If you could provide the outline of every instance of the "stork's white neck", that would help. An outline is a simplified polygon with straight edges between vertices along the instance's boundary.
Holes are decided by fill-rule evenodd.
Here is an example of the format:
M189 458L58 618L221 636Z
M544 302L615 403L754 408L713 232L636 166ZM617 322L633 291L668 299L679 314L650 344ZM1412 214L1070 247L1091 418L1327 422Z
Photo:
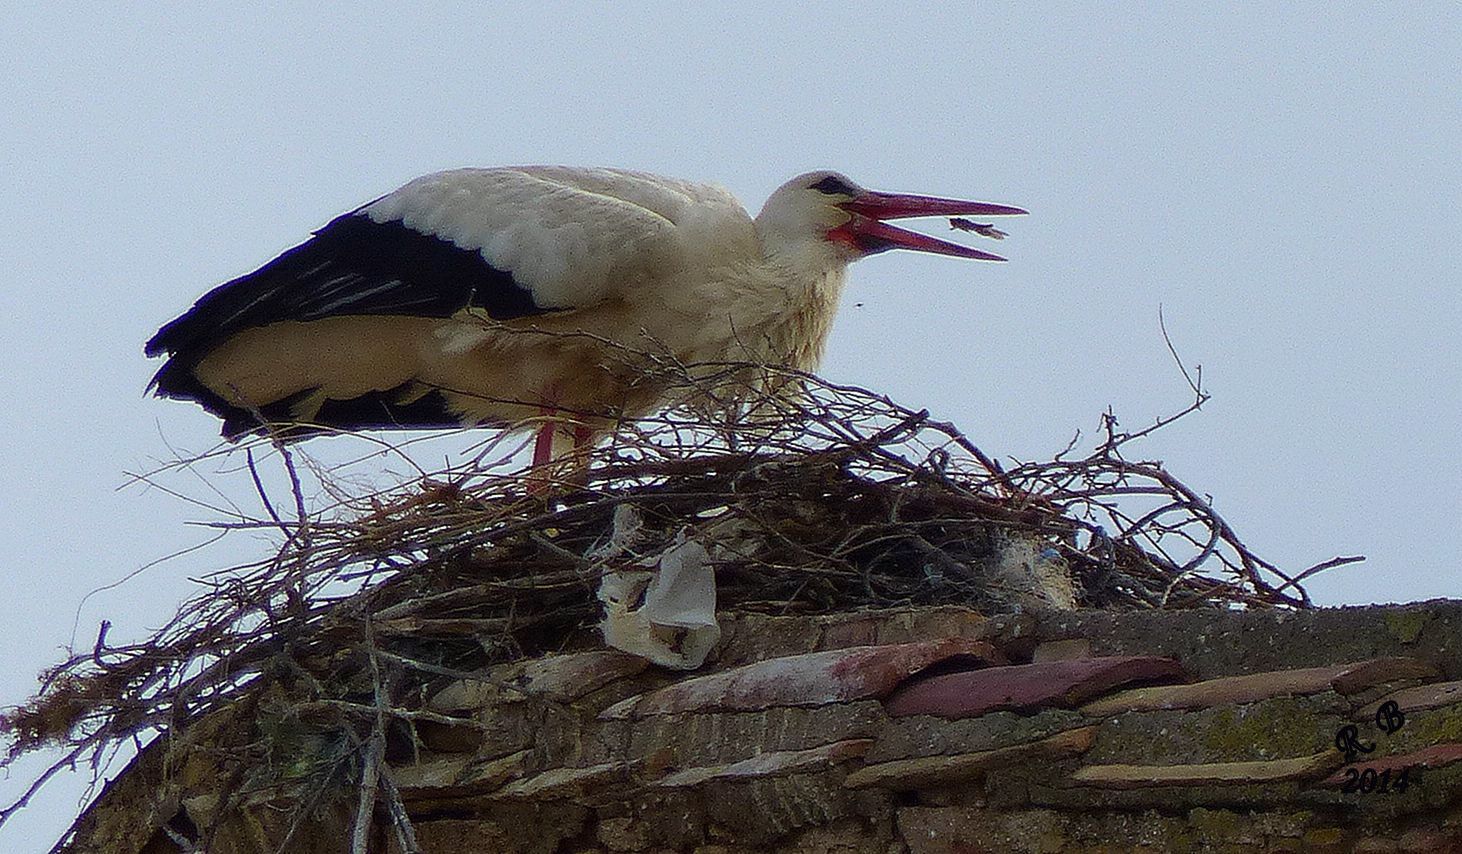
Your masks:
M846 278L846 263L827 264L826 259L794 254L769 258L766 263L772 278L780 289L782 310L769 324L767 336L773 349L773 358L797 369L812 371L819 366L838 306Z
M791 364L799 369L811 371L817 369L821 361L846 280L846 265L826 271L806 288L799 303L795 305L792 320L795 329L790 348Z

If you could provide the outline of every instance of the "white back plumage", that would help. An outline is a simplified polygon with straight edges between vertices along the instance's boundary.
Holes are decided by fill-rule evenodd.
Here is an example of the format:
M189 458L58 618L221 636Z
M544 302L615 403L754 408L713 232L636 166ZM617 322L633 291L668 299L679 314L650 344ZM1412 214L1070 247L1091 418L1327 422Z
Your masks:
M546 308L587 308L612 298L634 298L625 287L702 261L719 251L750 250L755 239L750 218L735 197L723 188L619 169L532 166L456 169L423 176L360 209L378 223L398 219L411 228L446 239L462 248L477 249L492 266L511 271L516 282L531 291L535 302Z

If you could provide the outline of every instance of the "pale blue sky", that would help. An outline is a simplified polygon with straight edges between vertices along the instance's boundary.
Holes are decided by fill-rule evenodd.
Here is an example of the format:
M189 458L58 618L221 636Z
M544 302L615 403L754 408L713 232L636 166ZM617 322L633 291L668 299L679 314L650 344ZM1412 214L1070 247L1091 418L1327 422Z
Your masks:
M0 704L20 701L67 641L83 594L204 536L183 523L209 515L155 490L120 489L125 472L213 442L218 424L195 407L142 397L151 370L141 342L211 285L254 268L334 216L428 170L459 166L542 162L623 166L724 183L754 209L787 176L832 167L873 188L999 200L1030 208L1000 247L1008 266L891 252L856 265L824 370L955 422L992 455L1048 457L1110 404L1133 427L1182 407L1188 398L1156 326L1159 303L1183 356L1202 365L1213 401L1142 448L1215 503L1256 552L1294 570L1339 554L1366 553L1368 563L1317 578L1309 589L1327 604L1460 596L1462 365L1459 238L1462 234L1462 12L1455 3L1173 5L746 3L716 9L648 4L359 4L325 13L305 4L257 10L176 4L25 4L9 10L0 45L0 176L9 205L0 237L0 343L5 361L0 450L6 589L0 633ZM81 609L83 643L106 616L121 639L158 623L190 589L187 577L262 554L267 544L241 536L151 570ZM43 851L73 815L82 780L62 779L0 833L4 850ZM247 480L218 474L218 487L247 502ZM20 786L15 776L0 783L6 802ZM176 485L205 497L201 480Z

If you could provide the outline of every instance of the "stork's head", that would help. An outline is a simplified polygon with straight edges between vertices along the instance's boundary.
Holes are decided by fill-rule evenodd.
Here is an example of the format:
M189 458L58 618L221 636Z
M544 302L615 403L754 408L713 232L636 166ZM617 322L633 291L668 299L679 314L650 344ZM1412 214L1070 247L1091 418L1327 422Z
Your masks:
M869 255L898 248L984 260L1004 261L1000 256L899 228L885 222L890 219L929 216L999 216L1025 214L1025 210L1005 205L866 190L843 175L830 171L814 171L794 178L777 189L768 199L756 220L757 230L769 254L795 253L823 260L830 266L843 265Z

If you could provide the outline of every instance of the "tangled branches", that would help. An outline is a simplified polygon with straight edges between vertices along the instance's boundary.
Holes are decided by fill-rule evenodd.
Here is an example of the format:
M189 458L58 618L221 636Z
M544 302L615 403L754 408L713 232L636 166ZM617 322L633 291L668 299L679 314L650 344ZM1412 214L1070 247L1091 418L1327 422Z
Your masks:
M423 699L444 678L479 678L487 665L581 643L597 616L596 581L611 565L660 551L685 532L720 548L716 570L720 608L779 613L820 613L881 606L959 603L995 612L1033 606L1122 608L1308 607L1300 581L1253 554L1206 500L1155 463L1128 460L1122 452L1147 431L1124 435L1110 416L1099 447L1084 457L1065 452L1052 461L999 465L953 427L863 389L834 385L809 375L746 364L682 366L666 360L656 381L676 389L680 406L653 418L620 425L613 438L546 473L503 475L487 460L493 444L468 467L425 477L390 494L338 495L336 506L308 513L292 451L274 447L293 484L293 519L266 495L251 455L249 465L267 517L221 527L280 530L284 541L273 557L217 574L152 639L126 646L108 646L106 634L50 671L36 700L1 717L10 758L56 743L69 751L57 768L153 731L186 738L191 724L224 707L311 725L317 780L348 778L388 807L393 784L376 762L388 724L430 718ZM607 548L616 509L629 504L646 520L629 556ZM239 777L231 798L279 784L260 770ZM525 488L526 478L559 477L551 502Z

